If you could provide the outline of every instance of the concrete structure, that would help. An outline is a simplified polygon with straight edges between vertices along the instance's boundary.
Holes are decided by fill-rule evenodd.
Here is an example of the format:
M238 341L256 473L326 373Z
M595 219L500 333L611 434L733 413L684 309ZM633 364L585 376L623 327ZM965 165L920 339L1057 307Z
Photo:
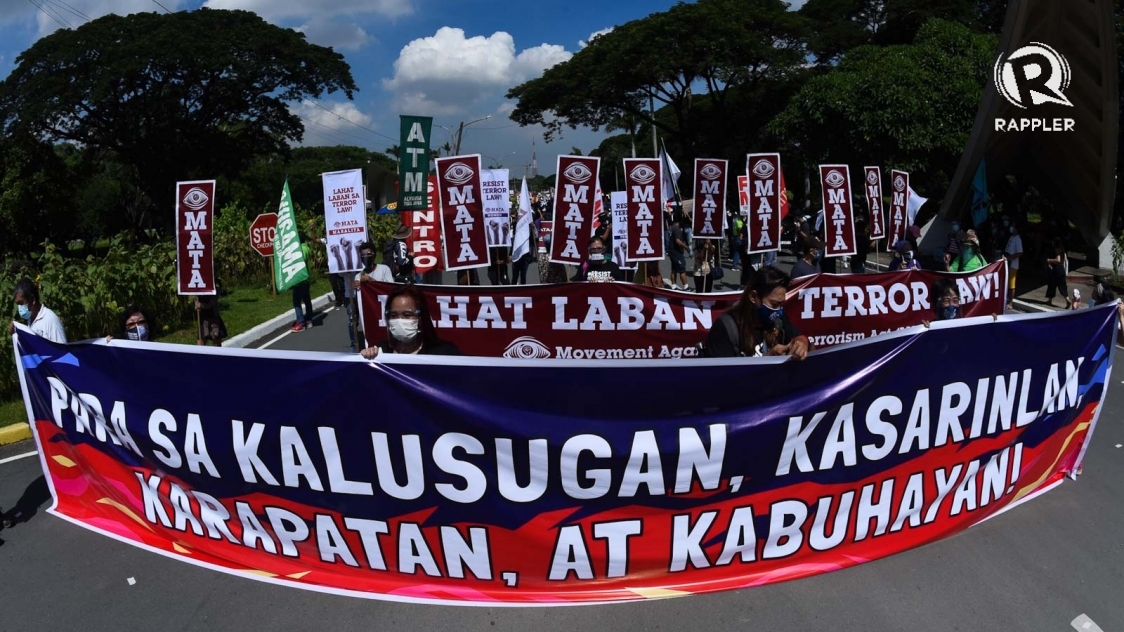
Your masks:
M990 191L1008 174L1034 186L1078 229L1093 256L1100 250L1099 265L1112 263L1107 249L1115 196L1116 162L1119 115L1119 85L1112 0L1010 0L998 50L1004 59L1032 43L1042 43L1054 49L1068 61L1073 80L1064 94L1073 107L1052 102L1020 108L1001 93L992 79L988 82L971 136L936 222L928 229L923 252L941 246L947 231L947 221L954 217L968 219L972 202L972 182L981 161L985 156ZM1073 131L997 131L996 120L1029 119L1073 119Z

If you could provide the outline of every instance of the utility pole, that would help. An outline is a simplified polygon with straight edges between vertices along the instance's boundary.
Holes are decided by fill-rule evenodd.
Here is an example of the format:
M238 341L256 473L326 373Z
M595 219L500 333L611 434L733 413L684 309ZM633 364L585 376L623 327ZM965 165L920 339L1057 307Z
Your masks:
M658 157L659 154L656 131L654 101L654 91L649 87L649 101L652 124L653 157Z

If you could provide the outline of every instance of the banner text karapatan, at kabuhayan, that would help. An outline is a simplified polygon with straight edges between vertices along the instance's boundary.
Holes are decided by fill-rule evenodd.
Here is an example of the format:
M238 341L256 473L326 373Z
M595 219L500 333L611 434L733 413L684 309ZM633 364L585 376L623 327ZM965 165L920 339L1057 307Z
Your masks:
M1114 347L1116 305L1049 316L1011 317L934 325L812 355L802 363L780 359L679 362L544 362L473 358L386 357L375 364L347 355L211 350L120 341L58 346L21 330L17 335L18 365L57 515L112 537L211 568L318 590L407 601L539 605L628 600L741 588L813 575L870 561L954 534L1049 486L1077 468L1101 409ZM708 385L699 397L573 398L573 393L596 393L619 380L622 369L648 392L682 393L682 383ZM1002 351L964 358L948 349L986 347ZM330 399L283 396L261 398L261 393L317 392ZM521 383L565 388L512 388ZM206 399L183 396L206 388Z
M649 359L694 357L714 322L741 297L740 293L696 294L658 290L628 283L598 284L569 283L565 285L420 287L426 296L439 335L470 355L518 358L605 359ZM929 296L931 284L940 277L954 280L960 291L962 316L980 316L1004 313L1007 264L1000 262L968 274L933 273L920 271L862 275L815 275L793 281L784 312L794 324L818 348L862 340L932 320L934 312ZM394 285L364 282L360 292L361 316L368 346L386 340L385 301Z

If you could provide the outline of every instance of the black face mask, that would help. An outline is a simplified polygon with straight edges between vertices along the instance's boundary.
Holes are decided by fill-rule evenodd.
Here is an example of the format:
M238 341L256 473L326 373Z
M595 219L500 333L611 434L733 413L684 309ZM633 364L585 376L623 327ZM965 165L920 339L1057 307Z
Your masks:
M365 269L369 269L373 267L374 261L374 255L361 255L361 262Z

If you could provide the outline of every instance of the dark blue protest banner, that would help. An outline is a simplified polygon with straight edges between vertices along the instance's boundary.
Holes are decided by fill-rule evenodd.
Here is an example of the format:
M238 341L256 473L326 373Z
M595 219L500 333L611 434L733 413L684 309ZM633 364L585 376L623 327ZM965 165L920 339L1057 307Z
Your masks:
M252 578L340 594L408 601L502 605L540 605L635 600L749 587L846 568L955 534L1057 484L1078 466L1103 404L1114 346L1117 309L1113 305L1052 316L983 318L911 329L812 354L807 360L579 361L384 356L375 363L344 355L217 349L115 341L56 346L21 329L16 342L22 385L54 500L51 512L97 532L188 562ZM683 384L700 385L684 398Z

